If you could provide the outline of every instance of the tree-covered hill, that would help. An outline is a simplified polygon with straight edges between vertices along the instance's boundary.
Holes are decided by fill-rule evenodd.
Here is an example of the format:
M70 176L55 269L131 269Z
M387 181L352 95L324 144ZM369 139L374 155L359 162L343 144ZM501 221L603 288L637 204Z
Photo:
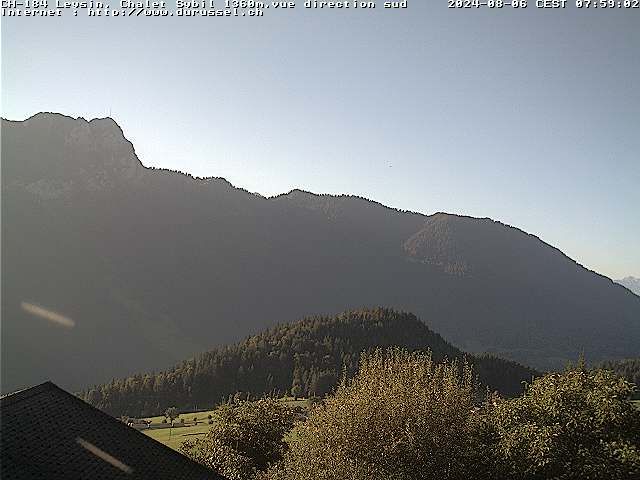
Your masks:
M430 329L414 315L385 308L346 312L332 317L322 316L310 317L294 323L279 325L236 344L220 347L183 362L172 369L158 373L139 374L92 388L82 393L82 397L91 404L111 414L142 416L157 414L170 405L175 405L182 410L194 410L212 406L239 392L255 396L291 393L298 396L321 396L331 391L341 378L343 371L348 375L355 374L361 352L377 347L399 346L411 350L432 350L434 360L463 358L465 353L456 348ZM522 392L522 381L529 381L536 372L519 364L491 356L467 356L483 383L505 395L514 395Z

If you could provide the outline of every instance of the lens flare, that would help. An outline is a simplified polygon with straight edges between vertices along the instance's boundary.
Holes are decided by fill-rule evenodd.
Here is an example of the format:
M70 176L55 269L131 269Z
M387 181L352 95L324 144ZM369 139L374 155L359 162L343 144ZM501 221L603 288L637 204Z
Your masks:
M132 474L133 469L116 458L89 442L79 437L75 441L88 451L103 460L109 463L115 467L128 474Z
M75 321L68 317L61 314L28 302L21 302L21 308L28 313L46 320L63 327L68 328L73 328L75 325Z

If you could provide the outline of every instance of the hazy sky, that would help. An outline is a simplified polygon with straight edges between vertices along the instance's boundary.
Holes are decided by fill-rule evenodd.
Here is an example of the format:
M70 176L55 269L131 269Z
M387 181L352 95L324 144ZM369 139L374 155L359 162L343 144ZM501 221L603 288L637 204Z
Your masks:
M111 115L122 126L144 164L181 170L200 176L222 176L238 186L270 196L297 188L324 193L353 193L396 207L428 213L443 211L497 219L534 233L586 266L615 278L640 274L640 10L577 10L571 1L565 10L537 10L532 1L526 10L450 10L446 0L410 1L407 10L305 10L300 0L294 12L269 10L263 18L86 18L2 18L2 116L20 120L42 110L89 118Z

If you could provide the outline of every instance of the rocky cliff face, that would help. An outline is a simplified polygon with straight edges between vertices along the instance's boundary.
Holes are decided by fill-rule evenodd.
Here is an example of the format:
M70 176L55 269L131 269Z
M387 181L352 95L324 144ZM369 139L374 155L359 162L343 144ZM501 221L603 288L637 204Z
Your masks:
M117 188L127 185L133 187L142 180L145 170L136 155L132 144L126 140L120 127L110 118L90 120L76 119L54 114L38 114L23 122L3 121L3 133L9 137L3 143L3 147L11 157L19 157L21 161L4 165L8 186L16 185L45 200L59 198L69 198L82 192L92 192Z

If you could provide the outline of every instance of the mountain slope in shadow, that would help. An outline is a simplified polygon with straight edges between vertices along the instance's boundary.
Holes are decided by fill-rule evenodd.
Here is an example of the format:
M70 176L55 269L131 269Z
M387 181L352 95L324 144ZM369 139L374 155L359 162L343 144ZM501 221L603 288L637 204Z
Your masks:
M73 389L137 371L165 368L194 353L237 340L280 322L315 314L332 314L362 306L385 305L413 312L457 346L467 351L495 353L541 369L560 367L583 352L590 361L637 356L640 340L640 298L607 278L586 269L536 237L496 221L440 213L430 216L395 210L359 197L319 195L297 190L270 199L245 191L220 178L195 178L181 173L144 167L116 123L112 119L83 120L55 114L40 114L21 122L2 122L2 387L4 391L50 379L64 387ZM23 301L73 318L74 328L64 327L25 311Z

